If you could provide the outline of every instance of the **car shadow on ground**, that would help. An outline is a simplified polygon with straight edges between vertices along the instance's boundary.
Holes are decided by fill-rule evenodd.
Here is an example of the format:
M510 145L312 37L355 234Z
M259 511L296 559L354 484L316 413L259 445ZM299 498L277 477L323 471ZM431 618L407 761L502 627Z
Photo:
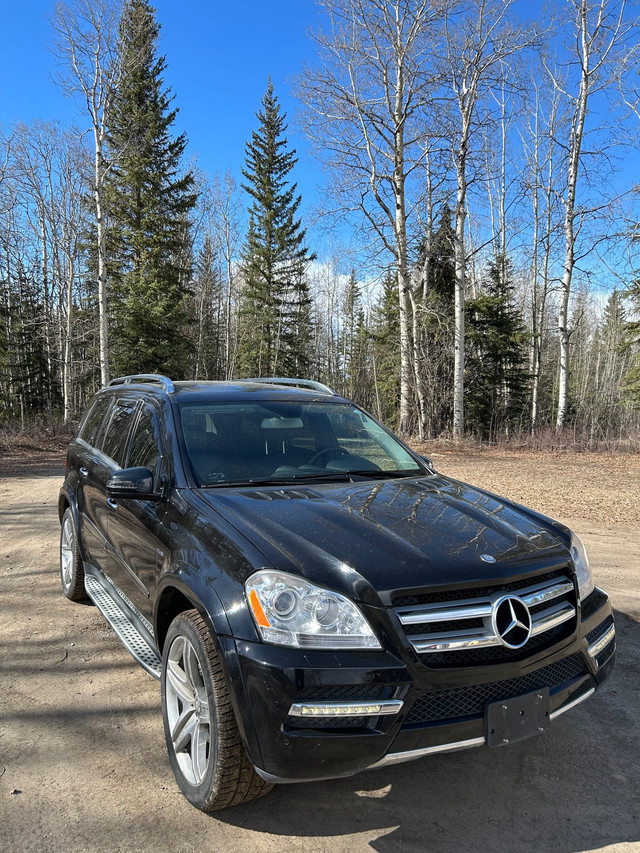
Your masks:
M618 843L640 841L640 767L637 759L640 745L640 727L637 716L637 689L639 673L640 624L622 613L617 613L618 661L612 677L593 698L556 720L547 734L502 750L483 748L434 757L329 782L276 787L265 799L215 815L216 819L238 827L281 836L326 837L372 832L371 849L384 853L412 850L458 851L465 850L517 851L554 849L554 853L571 853Z

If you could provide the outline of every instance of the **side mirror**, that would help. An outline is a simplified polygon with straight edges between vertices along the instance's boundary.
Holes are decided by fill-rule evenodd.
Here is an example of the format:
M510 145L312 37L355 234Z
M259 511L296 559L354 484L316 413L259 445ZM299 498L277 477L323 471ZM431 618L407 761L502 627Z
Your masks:
M161 496L153 491L153 473L146 467L133 467L114 472L108 481L106 487L107 498L116 499L134 499L159 500Z
M428 456L421 455L420 458L431 470L435 472L435 467L431 459L432 458L426 457Z

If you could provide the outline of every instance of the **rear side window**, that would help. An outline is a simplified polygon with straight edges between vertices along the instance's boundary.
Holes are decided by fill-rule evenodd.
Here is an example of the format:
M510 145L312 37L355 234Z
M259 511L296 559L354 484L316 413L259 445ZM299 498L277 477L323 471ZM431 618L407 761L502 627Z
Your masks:
M96 398L88 410L79 430L78 437L85 441L92 446L96 447L100 426L105 415L111 398L107 396L101 396Z
M127 449L127 440L131 428L135 406L135 402L125 401L116 403L112 412L104 437L101 449L103 453L115 461L118 465L122 467Z

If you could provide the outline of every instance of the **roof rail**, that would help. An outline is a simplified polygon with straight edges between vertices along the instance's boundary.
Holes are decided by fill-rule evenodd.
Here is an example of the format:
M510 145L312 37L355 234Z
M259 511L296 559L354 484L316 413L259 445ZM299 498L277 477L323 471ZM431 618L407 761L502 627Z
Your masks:
M159 385L168 393L173 393L175 390L172 380L165 376L154 374L135 374L114 378L109 382L109 386L136 384L144 384L146 383Z
M326 385L316 381L298 378L272 377L261 377L259 378L252 378L241 380L244 381L280 385L296 386L317 391L324 394L335 396L339 396L337 391Z

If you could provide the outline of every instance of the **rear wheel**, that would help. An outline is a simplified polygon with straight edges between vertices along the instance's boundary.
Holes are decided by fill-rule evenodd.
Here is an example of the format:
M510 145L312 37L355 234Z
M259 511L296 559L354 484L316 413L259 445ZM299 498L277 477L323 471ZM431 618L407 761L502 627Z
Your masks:
M65 596L74 601L79 601L87 598L84 582L84 570L73 520L71 509L67 508L62 519L60 546L60 572L62 589Z
M162 666L162 701L165 736L171 764L180 789L194 806L206 812L211 812L248 801L265 794L272 787L258 776L247 756L241 741L222 668L213 640L205 622L195 609L179 614L171 624L165 641Z

